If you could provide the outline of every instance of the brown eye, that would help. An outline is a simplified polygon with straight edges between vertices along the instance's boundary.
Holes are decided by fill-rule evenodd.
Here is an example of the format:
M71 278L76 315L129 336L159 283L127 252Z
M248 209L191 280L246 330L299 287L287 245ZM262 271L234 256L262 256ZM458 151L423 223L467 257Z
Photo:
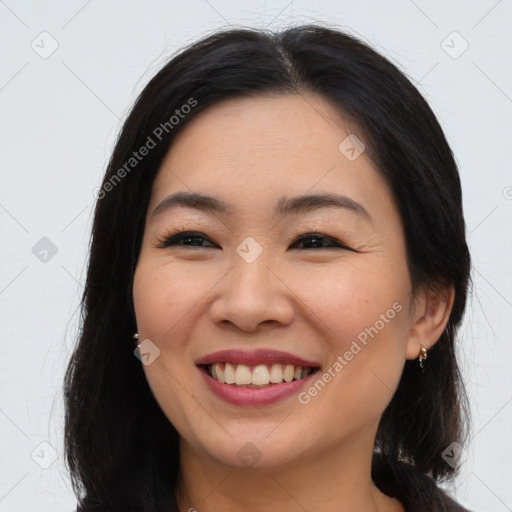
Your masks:
M307 247L299 247L302 249L325 248L340 248L350 250L349 248L340 242L333 238L321 234L313 233L303 235L295 241L294 245L303 243ZM311 247L311 245L315 246L317 247Z
M161 248L178 245L193 247L216 247L209 240L206 236L201 233L197 232L180 232L169 236L163 237L165 238L159 241L158 247ZM203 241L208 241L209 245L202 245Z

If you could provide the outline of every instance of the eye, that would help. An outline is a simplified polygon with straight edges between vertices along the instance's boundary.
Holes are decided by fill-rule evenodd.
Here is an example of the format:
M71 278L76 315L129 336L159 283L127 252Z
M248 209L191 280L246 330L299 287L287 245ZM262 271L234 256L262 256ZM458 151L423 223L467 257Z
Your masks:
M298 243L303 243L307 245L312 245L317 247L315 248L340 248L350 250L352 250L337 240L335 239L319 233L309 233L299 237L294 243L292 247ZM302 249L311 249L316 247L302 247Z
M164 248L175 245L182 245L192 247L215 247L214 243L206 246L202 245L202 241L208 241L209 239L201 233L197 232L189 231L185 231L166 235L158 241L157 248Z

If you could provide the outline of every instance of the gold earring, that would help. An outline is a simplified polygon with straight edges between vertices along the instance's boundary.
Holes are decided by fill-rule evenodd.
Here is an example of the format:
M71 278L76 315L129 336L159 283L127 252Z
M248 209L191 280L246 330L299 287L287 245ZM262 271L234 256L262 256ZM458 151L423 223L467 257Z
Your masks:
M422 371L424 371L423 360L427 359L427 350L424 345L421 345L421 348L420 353L418 358L420 365L420 366L422 369Z

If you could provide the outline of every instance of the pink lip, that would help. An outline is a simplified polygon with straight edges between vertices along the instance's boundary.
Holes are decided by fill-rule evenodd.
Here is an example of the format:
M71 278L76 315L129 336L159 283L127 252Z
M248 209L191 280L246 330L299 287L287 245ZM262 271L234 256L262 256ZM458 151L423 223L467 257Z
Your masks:
M321 367L318 362L304 360L290 353L268 349L258 349L253 351L235 350L223 350L206 355L195 362L196 365L206 365L218 362L228 362L234 364L244 364L250 366L254 366L260 364L285 364L313 368Z
M298 392L311 378L317 374L317 371L301 379L287 383L275 384L266 388L246 388L228 384L221 383L208 375L205 367L198 367L209 388L216 396L228 403L239 406L261 406L270 405L282 400Z

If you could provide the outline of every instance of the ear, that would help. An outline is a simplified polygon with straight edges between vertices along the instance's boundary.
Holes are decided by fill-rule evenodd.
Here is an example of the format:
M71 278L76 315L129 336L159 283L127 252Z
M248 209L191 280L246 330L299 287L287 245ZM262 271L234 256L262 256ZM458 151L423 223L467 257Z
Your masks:
M455 293L453 285L444 286L435 289L429 285L424 285L418 292L414 302L414 308L411 327L407 343L406 358L411 360L418 358L422 344L428 350L437 342L444 330L448 321L455 297Z

